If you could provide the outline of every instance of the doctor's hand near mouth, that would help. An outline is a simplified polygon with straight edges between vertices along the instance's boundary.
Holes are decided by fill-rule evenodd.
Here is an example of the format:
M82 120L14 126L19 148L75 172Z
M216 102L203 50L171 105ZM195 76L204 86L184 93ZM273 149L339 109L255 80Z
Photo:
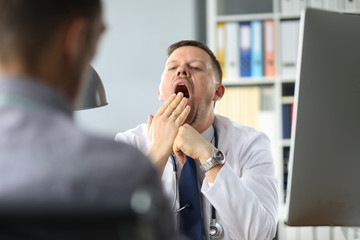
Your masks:
M187 99L181 91L177 94L172 94L163 105L159 109L155 116L149 115L147 126L148 136L150 143L150 147L148 152L148 156L152 159L153 163L158 170L160 174L162 174L165 166L170 155L172 151L173 143L180 127L185 121L190 111L190 106L186 105Z

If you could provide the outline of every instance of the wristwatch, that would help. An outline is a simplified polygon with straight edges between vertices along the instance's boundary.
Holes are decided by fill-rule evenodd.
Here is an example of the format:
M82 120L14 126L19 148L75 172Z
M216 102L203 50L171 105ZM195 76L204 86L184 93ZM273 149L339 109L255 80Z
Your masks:
M221 164L222 166L225 162L225 157L223 153L218 149L214 149L212 153L212 156L200 166L200 169L204 172L206 172L216 165Z

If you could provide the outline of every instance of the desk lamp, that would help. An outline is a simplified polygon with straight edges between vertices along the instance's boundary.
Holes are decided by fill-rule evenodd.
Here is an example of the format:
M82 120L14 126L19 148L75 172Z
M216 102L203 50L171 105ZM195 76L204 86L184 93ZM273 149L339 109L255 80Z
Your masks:
M87 84L85 85L81 91L80 96L78 100L78 102L74 110L82 110L100 107L104 106L108 104L106 98L105 90L102 81L100 77L93 67L91 66L90 65L90 70L88 74Z

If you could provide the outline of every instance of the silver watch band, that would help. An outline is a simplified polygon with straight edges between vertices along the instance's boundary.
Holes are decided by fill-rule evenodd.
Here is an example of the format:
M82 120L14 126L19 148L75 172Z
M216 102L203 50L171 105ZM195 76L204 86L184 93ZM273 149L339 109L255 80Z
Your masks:
M216 159L212 159L214 158L212 157L210 158L201 165L200 168L203 172L206 172L216 165L220 163L218 163L214 160Z

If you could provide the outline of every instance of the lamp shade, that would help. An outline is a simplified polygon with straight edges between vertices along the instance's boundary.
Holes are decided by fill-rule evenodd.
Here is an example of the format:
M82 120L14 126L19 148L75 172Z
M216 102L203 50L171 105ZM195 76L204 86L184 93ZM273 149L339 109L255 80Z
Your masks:
M100 107L104 106L108 104L106 98L105 90L102 81L100 77L93 67L91 66L90 65L90 69L86 83L81 92L75 110L82 110Z

